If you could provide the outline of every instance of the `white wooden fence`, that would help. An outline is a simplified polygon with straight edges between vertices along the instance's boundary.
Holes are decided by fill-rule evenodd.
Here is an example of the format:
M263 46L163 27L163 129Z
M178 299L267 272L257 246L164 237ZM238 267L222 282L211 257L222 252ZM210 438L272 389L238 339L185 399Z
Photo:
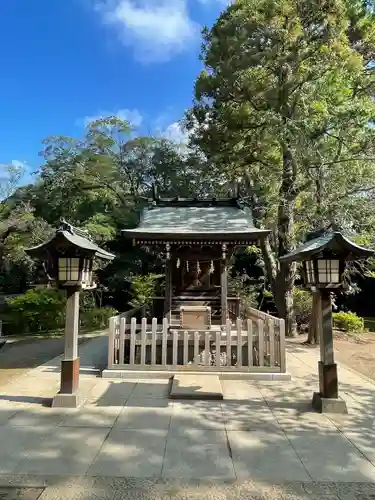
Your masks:
M166 318L159 325L155 317L149 323L145 317L137 324L136 318L130 318L125 315L114 316L110 320L108 354L108 369L134 370L203 371L230 371L284 373L286 369L285 364L285 328L283 320L261 313L261 317L253 317L246 320L237 319L235 325L228 320L224 328L194 331L177 329L170 327Z

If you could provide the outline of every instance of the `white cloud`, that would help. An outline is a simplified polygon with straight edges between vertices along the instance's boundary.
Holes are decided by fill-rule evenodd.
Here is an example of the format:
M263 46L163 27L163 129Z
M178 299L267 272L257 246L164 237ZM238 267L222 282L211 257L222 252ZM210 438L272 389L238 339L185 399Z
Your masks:
M190 18L187 6L187 0L98 0L97 9L102 15L104 22L116 26L123 43L133 47L136 58L144 62L159 61L166 61L176 54L184 52L194 41L199 40L200 26Z
M78 125L82 125L87 126L93 121L97 120L101 118L111 116L115 116L121 120L128 122L135 127L139 127L143 121L143 117L137 109L129 110L131 109L121 109L112 112L108 111L101 111L96 114L97 115L87 116L77 122Z
M180 122L174 122L170 124L164 129L160 131L160 135L174 142L181 144L187 144L189 139L189 133L183 127Z
M227 6L234 2L236 0L198 0L201 4L208 5L218 4L220 6Z
M17 169L22 170L24 170L28 168L28 166L26 162L17 160L12 160L11 163L11 165Z

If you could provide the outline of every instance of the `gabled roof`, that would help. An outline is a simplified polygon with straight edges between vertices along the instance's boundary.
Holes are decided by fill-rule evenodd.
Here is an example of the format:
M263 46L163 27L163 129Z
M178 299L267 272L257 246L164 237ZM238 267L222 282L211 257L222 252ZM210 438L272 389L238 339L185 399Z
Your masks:
M78 228L75 228L71 225L63 221L60 228L56 230L55 234L47 241L37 246L25 250L27 254L34 258L37 258L44 253L48 253L53 246L56 239L60 240L63 239L70 244L83 250L86 250L92 252L93 256L105 260L113 260L115 256L112 254L101 248L92 241L91 240L88 232Z
M248 206L242 205L235 199L209 200L195 200L178 199L174 200L159 200L143 211L138 228L122 230L126 236L140 239L145 238L151 239L170 238L190 239L203 238L216 239L221 236L230 239L242 239L246 238L255 239L266 236L270 231L260 230L254 227L251 210Z
M307 260L322 253L323 251L328 250L347 260L354 260L363 258L367 258L373 255L374 251L357 245L346 237L341 232L335 231L329 231L304 243L288 254L279 258L280 262L289 263L295 261L302 261Z

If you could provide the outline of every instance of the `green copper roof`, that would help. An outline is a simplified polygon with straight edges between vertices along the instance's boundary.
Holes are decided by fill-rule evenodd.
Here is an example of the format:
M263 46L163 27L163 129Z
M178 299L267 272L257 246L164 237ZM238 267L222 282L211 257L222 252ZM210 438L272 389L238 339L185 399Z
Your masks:
M151 237L161 235L184 235L188 236L213 235L230 235L234 237L237 235L264 234L268 234L269 231L260 230L254 227L251 211L249 207L240 207L232 203L197 203L195 204L177 203L164 206L154 206L147 209L143 212L139 226L137 228L123 231L127 235L135 237L142 235L147 235Z
M371 250L357 245L339 232L328 232L316 238L312 239L301 245L287 255L283 256L279 259L282 262L288 263L290 262L307 260L312 257L316 256L325 250L332 251L335 255L342 256L343 259L352 260L369 257L375 253Z

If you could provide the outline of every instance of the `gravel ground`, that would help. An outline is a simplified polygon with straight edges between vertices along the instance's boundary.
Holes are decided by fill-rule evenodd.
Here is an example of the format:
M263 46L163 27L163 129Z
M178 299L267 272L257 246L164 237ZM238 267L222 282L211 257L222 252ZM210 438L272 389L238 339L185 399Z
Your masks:
M20 488L17 493L8 487L3 489L4 496L0 497L9 500L19 499L26 500L81 500L178 500L373 500L375 496L375 484L367 483L299 483L273 484L250 481L242 482L202 481L196 480L186 481L177 479L173 481L154 479L100 477L92 478L77 477L71 480L55 477L46 482L29 476L21 479L24 488ZM8 477L8 484L18 484L21 478L12 478ZM34 485L44 482L44 491L38 490ZM25 487L27 483L32 484L32 488Z
M8 343L0 349L0 388L11 381L14 378L22 375L29 370L38 366L63 353L64 349L64 338L46 338L44 339L29 339ZM87 339L81 338L79 343Z
M340 332L335 332L334 339L335 361L341 363L375 381L375 333L366 333L351 335ZM294 339L288 339L289 342L298 343L302 343L307 339L307 335L301 335ZM312 345L306 348L314 348ZM319 349L318 345L315 349Z

